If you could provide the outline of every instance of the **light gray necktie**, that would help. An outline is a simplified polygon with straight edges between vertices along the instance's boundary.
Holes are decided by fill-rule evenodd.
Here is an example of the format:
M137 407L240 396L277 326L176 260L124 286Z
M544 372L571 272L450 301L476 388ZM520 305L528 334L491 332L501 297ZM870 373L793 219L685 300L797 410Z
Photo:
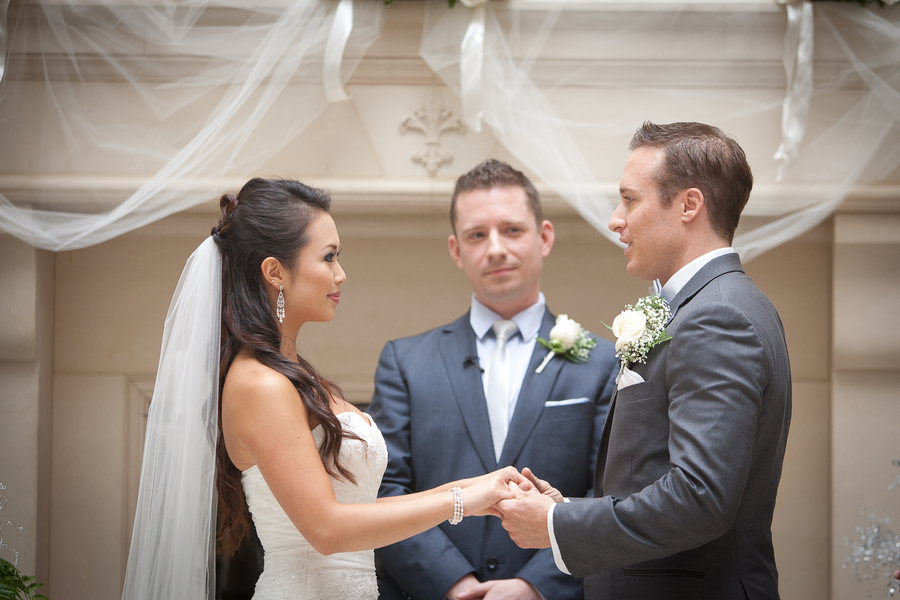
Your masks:
M492 327L496 337L496 344L492 353L489 365L486 390L486 398L495 454L495 459L499 459L508 429L509 419L508 409L509 403L510 377L510 359L507 341L518 329L516 323L510 320L497 320Z

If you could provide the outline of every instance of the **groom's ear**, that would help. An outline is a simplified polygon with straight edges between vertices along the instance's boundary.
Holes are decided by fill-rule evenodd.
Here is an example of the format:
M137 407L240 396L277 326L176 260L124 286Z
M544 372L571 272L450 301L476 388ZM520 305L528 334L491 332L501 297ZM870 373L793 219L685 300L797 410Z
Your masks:
M458 241L455 235L450 235L448 239L448 247L449 253L451 257L457 266L462 270L463 266L460 257L460 250L459 246Z
M681 192L679 200L681 207L681 213L680 217L682 222L687 223L694 221L698 218L701 213L705 211L705 199L701 190L697 188L687 188Z

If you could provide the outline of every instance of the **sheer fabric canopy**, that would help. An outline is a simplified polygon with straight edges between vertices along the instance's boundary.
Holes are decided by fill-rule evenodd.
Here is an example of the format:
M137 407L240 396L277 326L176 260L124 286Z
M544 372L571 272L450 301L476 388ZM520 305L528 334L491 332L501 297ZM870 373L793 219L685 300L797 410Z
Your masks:
M329 102L346 99L341 88L381 29L381 3L266 0L249 1L191 0L175 3L150 3L101 0L94 2L45 2L21 6L9 38L8 67L0 86L0 122L6 132L3 144L27 144L38 149L22 164L15 158L1 168L10 187L27 177L41 178L45 192L16 205L0 187L0 228L42 249L61 250L91 246L211 199L226 174L251 173L307 127ZM110 198L95 189L93 199L74 207L65 199L66 177L53 177L57 172L103 173L105 160L134 171L135 191L128 197ZM36 106L34 85L44 88ZM15 156L15 149L6 146L5 156Z
M598 166L594 150L605 145L623 146L640 121L696 120L716 124L741 139L760 124L781 123L776 142L750 156L757 182L745 215L764 217L761 227L740 231L734 245L747 260L808 230L832 214L854 187L881 181L900 166L900 11L831 3L778 8L759 2L707 4L576 2L495 1L472 7L427 1L420 50L421 59L461 98L465 119L476 132L483 124L519 161L611 240L606 224L618 198L611 184L618 179ZM7 68L0 86L0 113L9 164L0 166L0 228L38 247L61 251L95 244L211 199L223 177L245 178L303 131L329 103L347 98L341 88L381 32L383 12L393 9L375 1L259 0L255 3L203 0L158 5L102 0L26 4L17 8L7 45ZM709 83L728 80L728 57L752 60L758 49L734 47L754 28L783 47L786 81L774 95ZM630 42L647 30L656 33L659 47L683 51L686 39L721 40L722 57L705 57L704 68L667 75L657 84L643 62L628 62ZM68 172L102 173L106 158L123 165L134 192L123 198L99 188L78 205L66 201ZM589 112L571 99L585 90L603 90L606 98L619 98ZM627 73L609 82L607 67L615 62ZM828 69L825 77L813 71L813 54ZM37 192L21 193L34 178L42 180ZM17 158L16 145L39 149ZM50 149L65 162L49 162ZM579 54L594 58L577 67ZM141 60L160 56L175 57L169 61Z
M589 41L598 46L628 49L640 32L655 32L664 37L657 45L675 50L687 40L723 34L722 51L753 57L754 50L730 47L728 37L735 27L767 29L786 18L761 9L755 19L744 14L738 22L733 11L696 13L668 6L665 10L624 11L569 10L562 8L539 11L516 10L513 3L494 8L490 4L477 7L471 15L446 8L442 3L429 3L421 47L422 58L462 99L469 126L477 128L481 119L505 147L571 204L588 222L610 239L618 238L606 228L619 196L605 193L576 139L590 137L595 145L621 144L623 127L629 135L643 118L628 118L634 105L656 122L695 120L715 124L731 134L782 115L782 145L769 151L781 161L753 165L756 183L745 215L771 218L762 226L739 233L733 244L746 261L811 229L835 211L853 187L882 180L900 164L900 11L821 3L813 7L809 2L788 8L784 53L788 84L783 101L747 94L745 90L710 89L710 78L728 79L728 73L682 73L680 80L666 88L643 79L624 91L622 105L605 105L592 114L575 117L565 114L565 96L574 88L608 88L602 69L586 67L558 72L537 68L541 55L563 55L566 49L549 46L555 34L575 46ZM813 43L837 50L842 56L831 56L840 71L813 89ZM480 86L466 77L466 64L481 64ZM473 49L466 36L483 29L481 44ZM480 59L465 55L481 53Z

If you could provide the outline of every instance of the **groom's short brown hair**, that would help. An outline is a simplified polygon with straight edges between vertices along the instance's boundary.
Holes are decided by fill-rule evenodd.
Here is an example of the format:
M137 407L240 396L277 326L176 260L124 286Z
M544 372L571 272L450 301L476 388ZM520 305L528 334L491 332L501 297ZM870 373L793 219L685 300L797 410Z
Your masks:
M511 187L521 187L525 192L528 206L534 216L539 230L543 219L542 208L537 190L527 176L503 162L495 159L487 159L458 178L451 200L450 213L451 226L455 235L456 215L456 202L459 194L475 190L486 190L494 188Z
M640 147L656 147L664 150L664 158L654 178L658 186L664 203L669 205L677 194L688 188L697 188L702 192L706 202L711 224L716 233L730 242L738 225L741 213L747 202L753 183L753 176L744 152L736 141L716 127L700 123L684 122L659 125L648 121L643 124L635 134L629 147L632 151Z

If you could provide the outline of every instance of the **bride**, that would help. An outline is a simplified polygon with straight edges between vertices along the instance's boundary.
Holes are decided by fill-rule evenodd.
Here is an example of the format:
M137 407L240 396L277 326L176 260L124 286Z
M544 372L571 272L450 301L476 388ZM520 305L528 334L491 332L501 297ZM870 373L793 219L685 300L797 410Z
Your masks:
M511 495L507 483L523 480L513 467L416 494L376 499L387 457L383 437L369 418L344 399L340 390L297 353L295 340L303 323L333 319L345 274L338 261L340 246L327 193L290 180L252 179L235 195L222 197L220 222L187 262L167 316L160 365L151 405L138 504L123 598L213 598L213 535L216 530L215 497L218 503L218 539L221 550L232 553L247 534L251 515L265 551L264 570L256 586L255 600L335 598L374 600L378 597L372 550L423 532L446 520L457 524L464 516L494 514L491 505Z

